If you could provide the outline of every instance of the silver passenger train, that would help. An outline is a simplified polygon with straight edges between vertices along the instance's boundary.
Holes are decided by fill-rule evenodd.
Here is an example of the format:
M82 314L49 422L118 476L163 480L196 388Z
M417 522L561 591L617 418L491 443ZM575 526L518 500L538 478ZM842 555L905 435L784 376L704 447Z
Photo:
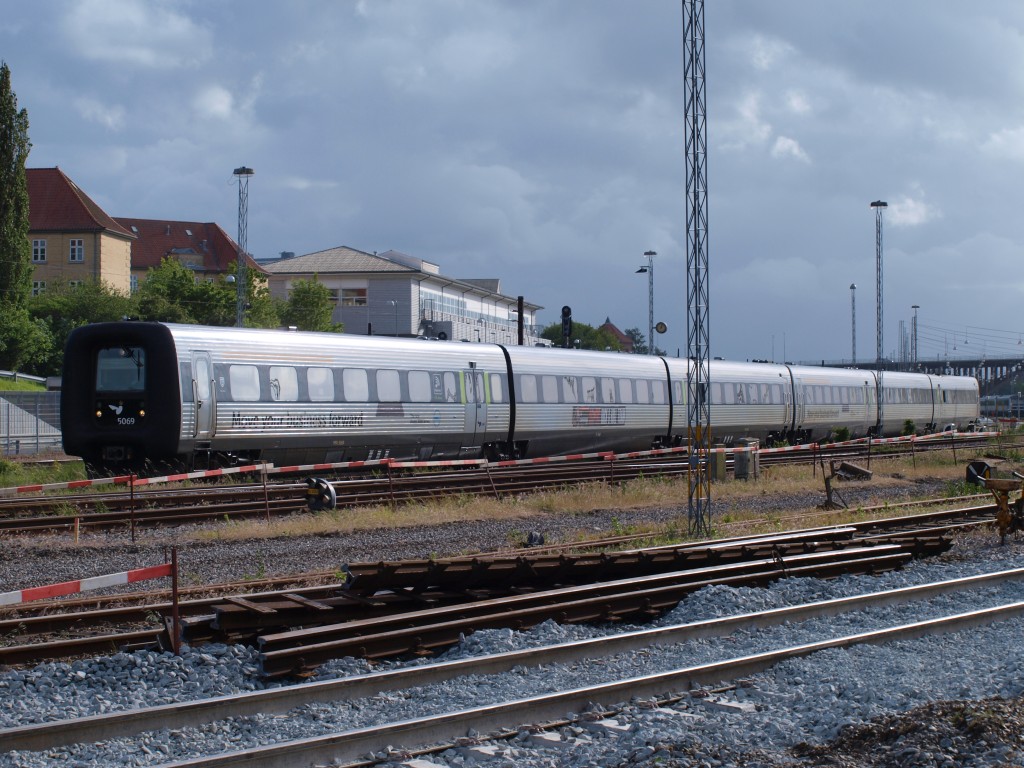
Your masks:
M685 444L687 436L687 359L490 344L472 344L336 334L194 326L129 321L86 325L71 333L65 350L61 420L65 452L82 457L93 473L226 466L260 460L288 464L391 458L412 460L524 458L590 451L629 451ZM910 420L920 432L951 424L962 430L979 416L979 390L975 378L885 372L879 388L873 371L718 361L710 363L710 401L714 442L731 444L747 436L766 444L823 440L843 429L852 437L899 434Z

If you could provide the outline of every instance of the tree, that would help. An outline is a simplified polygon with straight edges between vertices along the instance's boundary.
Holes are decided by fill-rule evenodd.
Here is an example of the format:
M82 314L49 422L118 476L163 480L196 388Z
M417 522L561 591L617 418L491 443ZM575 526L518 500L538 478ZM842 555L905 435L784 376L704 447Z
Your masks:
M624 330L624 334L630 338L633 342L633 352L637 354L647 354L649 350L646 340L645 334L638 328L629 328Z
M591 350L608 351L621 351L621 343L607 330L597 329L587 324L574 321L570 341L570 346ZM550 340L557 347L563 347L563 341L561 321L548 326L541 332L541 337Z
M311 280L299 280L292 283L289 297L281 313L282 324L294 326L300 330L341 332L344 326L334 323L332 318L334 306L329 289L315 277Z
M44 374L61 371L63 357L63 350L68 336L73 329L89 323L113 321L135 314L135 304L131 297L119 292L102 282L88 282L77 286L60 282L48 284L46 291L29 299L27 310L34 321L45 330L50 341L48 352L40 358L37 364L42 370L29 372Z
M0 63L0 298L6 306L23 306L31 293L32 267L29 234L29 202L25 165L31 146L28 136L28 117L25 109L18 110L16 97L11 88L10 71L6 63Z
M10 70L5 62L0 62L0 309L0 367L16 370L34 358L40 350L33 350L31 344L45 342L25 310L24 305L31 292L32 267L29 234L29 205L25 164L31 145L28 136L28 117L25 109L18 110L16 97L11 88Z

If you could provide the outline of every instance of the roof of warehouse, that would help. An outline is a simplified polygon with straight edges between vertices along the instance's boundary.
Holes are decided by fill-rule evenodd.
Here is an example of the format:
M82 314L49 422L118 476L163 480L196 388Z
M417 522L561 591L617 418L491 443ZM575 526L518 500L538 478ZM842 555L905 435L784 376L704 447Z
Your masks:
M306 274L313 273L322 274L351 272L355 273L376 272L386 272L407 273L419 271L411 267L374 254L370 254L345 246L340 246L305 255L262 263L263 268L270 274Z

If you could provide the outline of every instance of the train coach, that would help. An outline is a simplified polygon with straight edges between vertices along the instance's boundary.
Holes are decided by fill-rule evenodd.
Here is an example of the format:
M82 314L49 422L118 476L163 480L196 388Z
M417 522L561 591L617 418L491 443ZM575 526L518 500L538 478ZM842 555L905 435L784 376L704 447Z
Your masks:
M259 461L289 464L390 458L416 460L527 458L587 451L626 451L684 444L687 436L686 359L584 351L273 330L222 328L127 321L88 325L75 330L66 343L60 419L66 453L82 457L94 474L222 466ZM972 378L886 373L879 388L873 371L717 361L711 362L709 393L715 442L731 444L746 436L767 443L821 440L843 427L853 438L873 433L898 434L910 420L920 429L952 423L963 429L978 416L978 383ZM876 405L882 392L882 419Z

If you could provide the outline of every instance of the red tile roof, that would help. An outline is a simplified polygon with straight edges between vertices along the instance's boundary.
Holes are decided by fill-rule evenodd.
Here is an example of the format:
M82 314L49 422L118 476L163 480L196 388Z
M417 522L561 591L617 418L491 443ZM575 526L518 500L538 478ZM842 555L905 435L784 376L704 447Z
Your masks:
M29 215L31 232L105 232L131 239L136 237L106 213L57 167L56 168L26 169L26 174L30 205Z
M598 330L606 330L620 342L625 352L633 352L634 348L634 344L633 339L624 333L611 322L607 317L605 323L599 326Z
M132 243L132 269L146 269L159 266L162 259L169 256L174 257L186 264L192 264L198 270L217 273L226 272L229 266L235 262L238 248L234 240L216 223L208 223L158 220L117 217L117 223L132 232L138 239ZM250 256L246 261L247 267L261 269Z

